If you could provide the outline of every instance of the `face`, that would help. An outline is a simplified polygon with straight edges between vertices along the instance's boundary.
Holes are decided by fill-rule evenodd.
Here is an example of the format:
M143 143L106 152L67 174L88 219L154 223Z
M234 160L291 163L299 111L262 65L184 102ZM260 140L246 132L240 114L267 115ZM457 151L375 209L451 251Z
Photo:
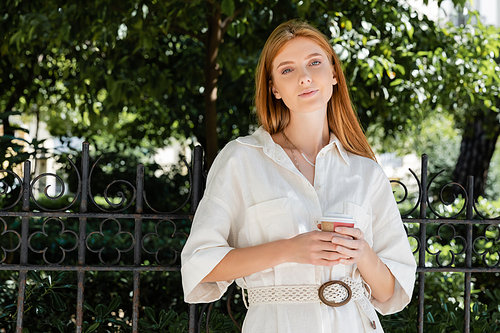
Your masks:
M296 37L285 44L274 59L272 66L272 79L270 83L274 96L278 99L282 99L291 112L306 113L318 111L324 111L326 114L327 104L332 95L333 89L333 85L337 84L333 67L327 55L317 43L305 37Z

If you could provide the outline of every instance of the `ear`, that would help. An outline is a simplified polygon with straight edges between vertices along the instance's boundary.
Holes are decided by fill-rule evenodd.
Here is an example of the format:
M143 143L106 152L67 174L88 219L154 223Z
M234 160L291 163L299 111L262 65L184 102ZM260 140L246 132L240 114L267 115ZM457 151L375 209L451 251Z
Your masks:
M274 87L271 81L269 81L269 84L271 91L274 95L276 99L281 99L281 96L277 89Z
M332 85L336 85L338 84L337 77L334 67L332 65L332 75L333 79L332 81Z

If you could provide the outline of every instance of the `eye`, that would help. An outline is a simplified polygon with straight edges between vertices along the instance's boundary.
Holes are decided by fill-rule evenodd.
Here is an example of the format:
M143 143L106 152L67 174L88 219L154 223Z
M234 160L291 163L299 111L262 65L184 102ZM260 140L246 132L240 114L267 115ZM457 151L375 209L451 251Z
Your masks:
M292 70L288 68L286 69L285 69L280 73L282 74L286 74L291 72Z
M315 66L319 65L320 63L321 65L321 62L317 60L313 61L312 61L310 65Z

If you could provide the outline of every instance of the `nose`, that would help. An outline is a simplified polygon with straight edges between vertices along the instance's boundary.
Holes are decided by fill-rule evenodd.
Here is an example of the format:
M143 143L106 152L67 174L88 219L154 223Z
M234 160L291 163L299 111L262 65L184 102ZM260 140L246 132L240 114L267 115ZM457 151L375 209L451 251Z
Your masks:
M311 83L312 81L311 77L309 73L306 69L303 69L300 76L300 84L302 85L307 83Z

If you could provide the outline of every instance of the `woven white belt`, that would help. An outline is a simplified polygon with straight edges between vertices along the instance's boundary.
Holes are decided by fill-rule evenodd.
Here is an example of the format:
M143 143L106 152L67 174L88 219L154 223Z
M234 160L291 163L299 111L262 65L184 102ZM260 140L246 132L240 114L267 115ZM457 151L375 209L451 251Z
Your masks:
M363 281L355 281L349 277L345 277L340 280L330 281L322 285L285 285L248 288L248 302L250 305L255 304L272 304L295 303L310 303L321 302L329 306L336 307L344 305L351 301L356 302L361 308L370 321L371 327L376 328L375 322L376 314L369 300L371 296L368 285L365 286Z

